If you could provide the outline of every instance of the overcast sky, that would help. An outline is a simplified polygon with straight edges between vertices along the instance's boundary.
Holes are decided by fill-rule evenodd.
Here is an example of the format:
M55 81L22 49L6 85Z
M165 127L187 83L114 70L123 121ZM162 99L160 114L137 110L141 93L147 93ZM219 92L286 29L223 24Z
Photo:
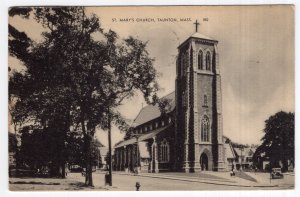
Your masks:
M176 72L175 61L177 53L177 46L195 32L194 22L197 18L200 23L199 32L219 41L218 47L219 51L222 85L223 123L223 133L234 141L241 143L259 143L263 135L264 121L271 115L281 110L294 112L294 9L289 6L249 6L239 7L235 6L183 7L124 7L120 8L106 7L95 7L87 8L87 13L93 13L99 16L102 28L106 31L110 29L115 30L122 39L130 35L148 42L148 50L151 57L155 58L154 64L160 75L158 81L161 88L159 95L163 96L175 90L175 82ZM41 39L40 33L43 28L33 20L25 20L18 17L10 18L10 22L18 29L26 32L29 36L37 41ZM136 117L144 102L142 96L139 94L124 103L120 108L120 112L127 118L132 119ZM158 22L158 18L191 18L192 21L182 22ZM103 144L107 145L107 134L102 131L97 131L96 135ZM124 136L114 127L113 132L113 143L118 142ZM9 58L9 65L16 68L19 63L15 58ZM153 18L156 22L137 22L136 19L146 19ZM121 18L133 18L136 22L119 22ZM114 17L118 22L112 22ZM203 21L203 18L208 18L208 21Z

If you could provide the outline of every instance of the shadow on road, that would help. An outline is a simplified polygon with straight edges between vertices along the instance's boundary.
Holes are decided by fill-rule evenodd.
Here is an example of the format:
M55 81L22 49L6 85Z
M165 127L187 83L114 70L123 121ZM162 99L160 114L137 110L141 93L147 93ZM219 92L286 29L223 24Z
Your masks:
M76 182L74 183L69 183L69 186L71 186L65 189L66 190L89 190L93 189L92 190L94 189L99 190L99 189L104 190L108 190L108 189L103 187L97 188L99 187L95 188L97 187L86 186L84 183L80 182Z
M42 185L60 185L60 183L55 183L51 182L47 183L39 182L31 181L25 182L27 181L17 181L13 182L9 181L9 184L27 184Z

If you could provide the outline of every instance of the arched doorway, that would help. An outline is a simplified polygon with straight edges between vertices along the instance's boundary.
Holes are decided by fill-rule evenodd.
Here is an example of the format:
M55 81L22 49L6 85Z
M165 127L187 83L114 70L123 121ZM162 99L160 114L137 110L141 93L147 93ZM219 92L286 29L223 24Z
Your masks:
M206 153L202 153L200 157L200 163L202 172L203 171L207 171L208 169L208 155L207 157Z

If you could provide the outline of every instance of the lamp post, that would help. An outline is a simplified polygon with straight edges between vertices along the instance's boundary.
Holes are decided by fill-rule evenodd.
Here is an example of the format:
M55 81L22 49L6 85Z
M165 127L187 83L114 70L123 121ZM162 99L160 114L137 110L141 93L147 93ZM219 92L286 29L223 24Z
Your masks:
M137 163L136 168L136 172L138 175L139 171L138 172L139 164L139 147L138 140L138 136L136 136L136 142L137 146L136 150L137 154L137 159L136 157L137 161L136 160Z
M110 109L108 105L108 135L109 151L109 186L112 186L112 159L111 144L111 124Z

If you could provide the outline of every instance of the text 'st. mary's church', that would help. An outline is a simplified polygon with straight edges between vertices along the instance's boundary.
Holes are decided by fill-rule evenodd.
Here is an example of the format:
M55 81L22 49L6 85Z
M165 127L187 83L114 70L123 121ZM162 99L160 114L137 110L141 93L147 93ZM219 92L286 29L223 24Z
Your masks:
M231 148L223 145L222 116L221 79L219 64L219 56L217 48L218 41L201 34L197 30L198 23L196 21L196 32L182 43L178 48L178 54L176 66L176 79L175 91L163 97L170 101L170 107L166 114L162 116L158 106L153 106L149 105L141 109L134 121L132 127L132 132L127 134L123 141L115 145L115 149L114 166L115 170L133 170L137 168L142 171L152 172L171 171L181 171L190 172L210 170L225 170L230 168L228 161L233 158L227 158L225 152L230 152Z

